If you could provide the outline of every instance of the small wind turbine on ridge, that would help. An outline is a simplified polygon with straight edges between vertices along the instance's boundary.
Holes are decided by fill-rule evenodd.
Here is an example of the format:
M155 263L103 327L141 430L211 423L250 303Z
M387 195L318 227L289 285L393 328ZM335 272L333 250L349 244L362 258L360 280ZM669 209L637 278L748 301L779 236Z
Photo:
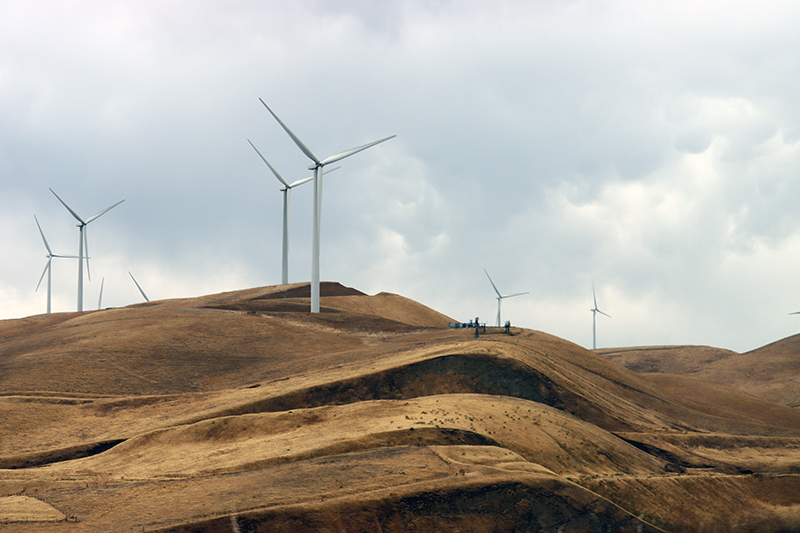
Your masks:
M597 306L594 283L592 282L593 295L594 307L590 310L593 314L593 349L596 349L596 314L599 313L611 318L609 315L599 310Z
M312 234L311 296L311 313L318 313L320 309L320 280L319 275L320 229L322 184L323 166L333 163L395 137L394 135L333 155L321 160L286 126L260 97L261 102L303 153L313 162L307 168L314 171L313 182Z
M78 222L76 225L79 229L79 253L78 282L78 292L77 311L83 311L83 269L84 247L86 251L87 276L90 281L89 263L88 260L88 240L86 228L87 225L113 208L125 201L124 199L99 212L85 220L83 219L71 208L51 189L50 190L56 197L72 215Z
M497 327L501 327L501 305L502 299L514 297L526 294L529 294L529 292L518 293L509 295L501 295L501 294L493 282L491 278L485 268L484 269L485 273L497 295L498 308L497 315Z
M53 254L45 237L42 229L35 214L34 216L35 220L46 249L47 249L47 262L36 288L34 292L37 292L46 272L48 276L47 287L47 314L51 313L51 277L52 267L51 268L52 258L78 258L78 256Z
M283 192L283 216L282 261L282 284L288 284L288 262L289 240L289 222L290 200L290 190L313 179L313 175L296 181L290 184L284 179L253 144L248 138L250 144L276 177L280 181L282 185L279 190ZM342 167L335 167L335 168L325 171L324 174L334 171Z

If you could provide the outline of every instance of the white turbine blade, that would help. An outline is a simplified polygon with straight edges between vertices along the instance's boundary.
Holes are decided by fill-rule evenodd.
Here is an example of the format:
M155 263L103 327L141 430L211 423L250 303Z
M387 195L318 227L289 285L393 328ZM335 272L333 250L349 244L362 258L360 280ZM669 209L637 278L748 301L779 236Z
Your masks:
M313 175L296 181L291 184L286 186L285 189L290 189L296 187L305 183L312 180L313 179Z
M790 315L799 314L800 314L800 310L799 312L795 312L789 313Z
M86 220L85 224L87 224L91 222L107 212L120 204L125 201L124 199L107 208L99 212L88 219Z
M529 292L524 292L522 293L517 293L505 296L502 296L502 298L509 298L527 294L529 294Z
M34 217L36 221L36 222L45 246L48 252L49 256L53 256L52 252L46 239L39 223L38 222L38 217L37 219L35 214Z
M317 164L321 164L321 162L305 144L286 126L261 98L258 98L261 102L267 109L270 113L276 120L305 155Z
M334 155L327 158L320 163L323 165L329 164L340 160L350 156L354 154L367 149L378 144L387 141L397 136L393 135L358 147Z
M492 286L497 294L499 298L503 298L503 297L493 282L491 278L485 268L484 267L484 272L485 272Z
M40 278L39 282L38 282L36 287L35 292L38 292L38 289L44 277L51 265L51 262L52 258L48 258L48 260Z
M137 287L140 292L146 301L148 302L150 301L134 277L129 270L129 274L133 280Z
M596 300L595 287L593 282L592 281L593 298L594 304L594 308L597 309L597 304Z
M610 315L607 314L603 312L598 309L596 309L597 312L604 315L604 316L608 316L606 317L611 318Z
M308 177L298 180L289 185L288 188L293 188L300 185L305 183L313 179L313 175ZM331 169L323 171L323 175L327 174L336 170L340 169L342 167L338 166L340 167L335 167Z
M277 179L287 188L291 187L285 180L260 152L253 144L248 138L248 141L257 153L270 169Z
M102 298L104 283L104 276L101 281L101 286L99 294L98 305L98 309L101 309L102 305Z
M56 197L74 217L77 220L83 225L84 225L88 222L83 221L80 216L65 203L50 187L51 192L56 196Z

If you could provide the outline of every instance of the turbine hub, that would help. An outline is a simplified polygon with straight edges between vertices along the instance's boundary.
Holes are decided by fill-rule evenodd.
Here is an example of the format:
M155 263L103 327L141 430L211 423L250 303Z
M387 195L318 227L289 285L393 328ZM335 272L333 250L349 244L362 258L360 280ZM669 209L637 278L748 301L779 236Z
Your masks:
M316 169L319 165L316 163L310 163L307 167L308 170L312 170L312 171Z

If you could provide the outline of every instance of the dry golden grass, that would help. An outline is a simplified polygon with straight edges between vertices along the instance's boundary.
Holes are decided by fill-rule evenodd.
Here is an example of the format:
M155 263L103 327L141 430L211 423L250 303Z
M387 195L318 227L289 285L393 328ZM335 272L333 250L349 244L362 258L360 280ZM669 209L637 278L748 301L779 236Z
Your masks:
M515 531L519 530L712 531L746 526L760 516L775 531L796 523L800 501L800 418L794 409L693 377L636 373L600 355L541 332L515 329L510 337L491 329L477 340L471 330L447 330L448 317L394 294L369 296L339 284L323 283L322 314L308 314L308 284L258 288L190 299L161 301L96 312L60 314L0 322L0 520L21 531L294 531ZM693 347L683 353L682 368L705 368L736 356Z

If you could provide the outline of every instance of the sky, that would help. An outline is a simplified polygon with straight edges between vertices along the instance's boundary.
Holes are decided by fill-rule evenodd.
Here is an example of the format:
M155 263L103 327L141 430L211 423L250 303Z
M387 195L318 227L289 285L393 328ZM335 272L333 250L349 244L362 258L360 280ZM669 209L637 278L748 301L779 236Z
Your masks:
M398 137L339 162L342 168L323 179L320 277L373 294L389 291L415 300L460 321L496 322L497 300L484 268L502 294L529 293L502 301L502 320L592 347L593 283L599 309L612 317L597 315L597 347L704 344L744 352L800 332L800 265L800 3L793 0L735 1L404 0L182 1L81 1L5 0L0 6L0 320L45 313L47 279L35 290L47 260L35 214L54 253L78 255L78 230L72 217L49 188L84 218L126 200L87 226L91 279L84 280L84 310L102 307L119 307L142 302L130 271L151 300L194 296L281 283L282 200L278 182L247 141L251 141L288 182L308 176L308 160L259 101L260 97L320 159L392 134ZM289 282L308 281L311 269L311 184L292 190ZM54 313L77 309L77 259L53 259L52 304Z

